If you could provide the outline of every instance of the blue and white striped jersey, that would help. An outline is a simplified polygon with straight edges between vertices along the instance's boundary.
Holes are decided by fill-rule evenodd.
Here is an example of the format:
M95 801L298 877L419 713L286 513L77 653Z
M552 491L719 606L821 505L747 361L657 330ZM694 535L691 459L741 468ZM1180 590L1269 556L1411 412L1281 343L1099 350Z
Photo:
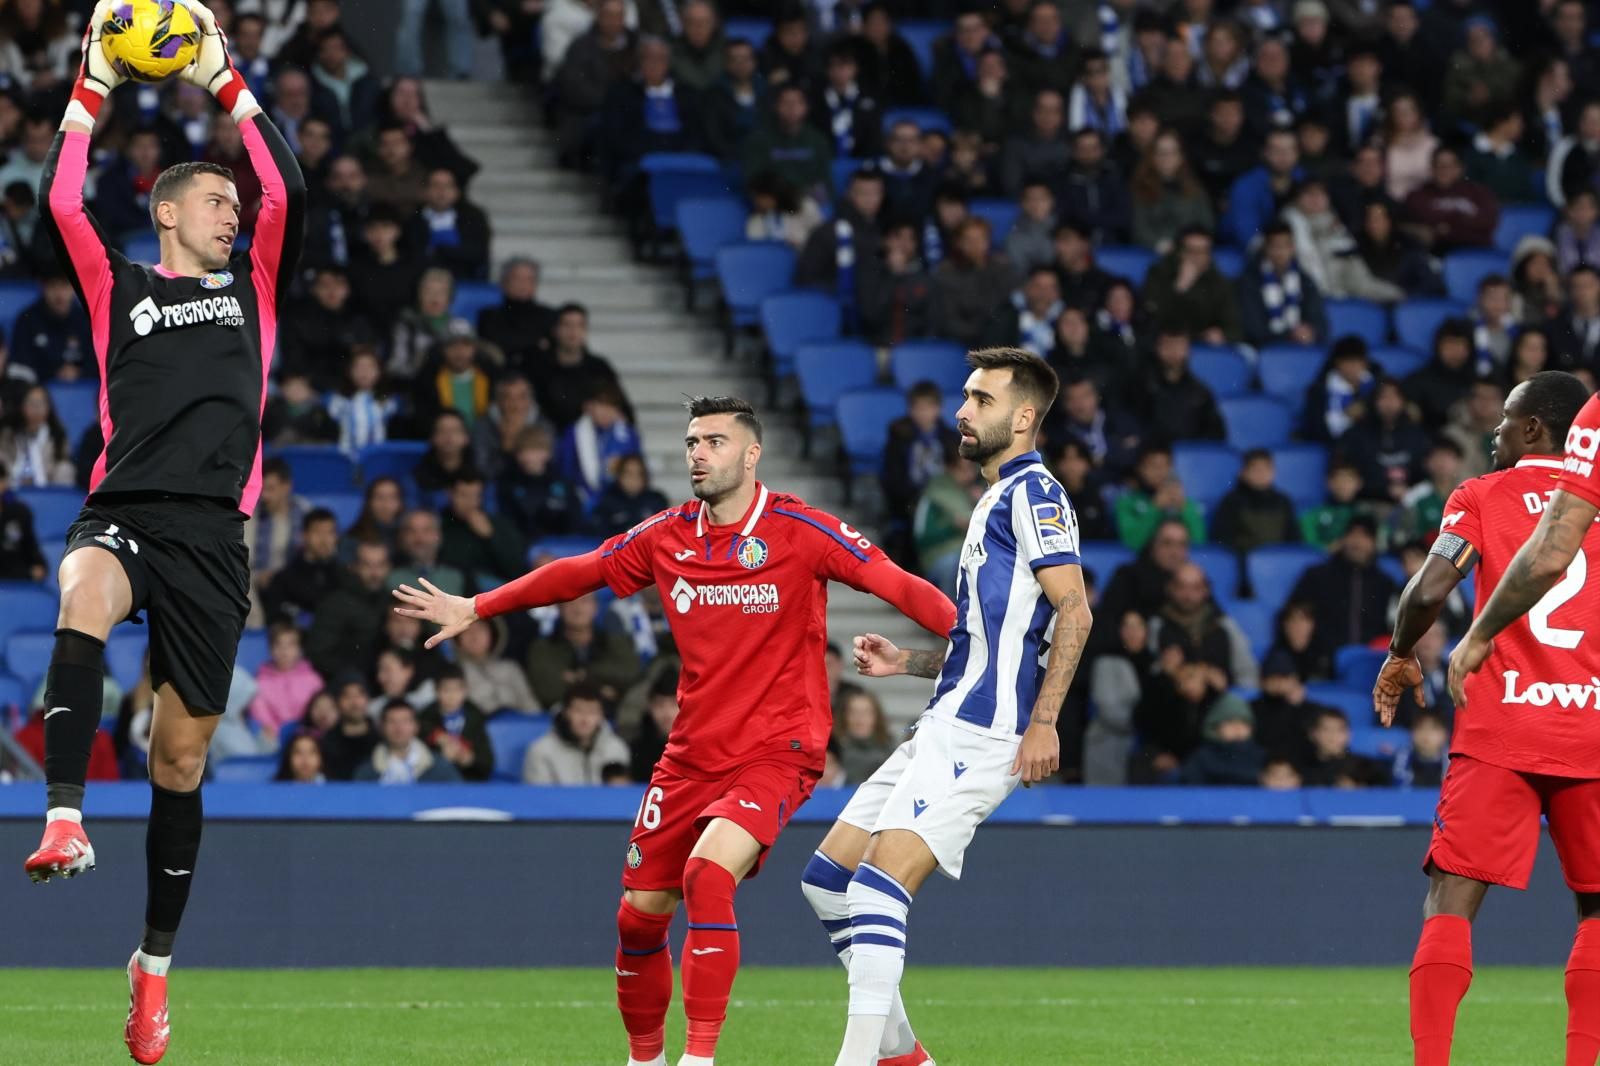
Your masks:
M1037 451L1012 458L1000 468L998 480L980 497L970 521L957 578L957 618L934 696L924 714L949 719L969 730L1013 741L1025 731L1044 672L1048 630L1055 613L1034 573L1042 567L1080 563L1078 524L1065 490L1044 466Z

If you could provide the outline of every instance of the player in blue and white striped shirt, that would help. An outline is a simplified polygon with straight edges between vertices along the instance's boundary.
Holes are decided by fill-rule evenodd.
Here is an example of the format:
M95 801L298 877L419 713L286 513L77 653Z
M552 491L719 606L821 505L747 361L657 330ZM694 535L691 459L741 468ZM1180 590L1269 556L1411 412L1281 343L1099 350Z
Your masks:
M964 544L957 582L957 619L944 652L902 650L875 633L855 638L857 670L870 677L901 673L938 678L937 688L914 733L856 793L806 868L801 885L850 975L849 1021L836 1066L933 1066L912 1033L899 995L911 898L935 869L959 879L965 851L977 827L1017 786L1047 779L1060 766L1056 723L1092 624L1083 581L1075 514L1063 489L1042 463L1035 447L1037 428L1057 395L1058 379L1043 358L1010 348L973 351L958 422L961 455L980 464L988 488L977 503Z

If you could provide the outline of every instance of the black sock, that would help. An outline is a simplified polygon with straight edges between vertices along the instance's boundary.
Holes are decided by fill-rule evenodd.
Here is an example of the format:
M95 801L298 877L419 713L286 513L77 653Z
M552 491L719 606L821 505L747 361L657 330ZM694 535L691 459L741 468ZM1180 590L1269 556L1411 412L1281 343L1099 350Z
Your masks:
M47 783L47 807L82 809L89 758L102 713L105 642L78 631L64 628L57 630L44 696L45 768Z
M152 783L152 802L146 842L147 872L147 902L144 937L140 949L152 956L169 956L187 901L201 841L203 813L200 788L187 792L170 791Z

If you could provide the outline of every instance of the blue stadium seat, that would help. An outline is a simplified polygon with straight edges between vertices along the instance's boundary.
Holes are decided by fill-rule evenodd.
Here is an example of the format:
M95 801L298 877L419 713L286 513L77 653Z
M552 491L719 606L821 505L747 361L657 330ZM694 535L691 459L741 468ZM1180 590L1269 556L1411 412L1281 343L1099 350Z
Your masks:
M6 674L0 673L0 710L11 707L15 707L25 715L29 709L27 705L31 700L31 693L25 690L21 681Z
M680 200L676 208L676 225L682 249L687 260L690 279L694 281L708 280L714 276L714 259L717 249L723 245L744 239L747 210L742 202L734 197L698 197Z
M363 448L358 457L362 480L368 482L379 477L391 477L399 480L407 493L412 492L411 473L428 449L427 443L422 441L388 441Z
M106 652L107 671L126 692L136 687L143 672L145 655L149 644L148 625L124 625L113 630L107 643Z
M57 415L63 424L69 440L75 445L89 428L99 422L99 386L97 381L81 381L71 382L53 381L48 384L48 390Z
M892 379L897 388L908 389L922 380L930 380L939 386L945 397L960 396L971 370L966 361L966 349L956 342L927 339L905 341L891 350L890 361Z
M921 131L940 131L948 134L952 128L949 117L937 108L922 107L885 108L882 119L882 129L886 134L896 122L907 121L914 122Z
M40 298L40 288L32 281L0 281L0 326L7 341L13 341L12 334L15 322L20 313ZM17 347L12 343L13 351Z
M263 663L269 660L270 654L269 635L266 629L249 629L242 634L235 659L236 666L253 676Z
M1392 580L1398 588L1403 588L1410 579L1405 572L1403 564L1398 556L1393 554L1385 554L1379 556L1376 561L1377 568ZM1475 582L1463 582L1469 586Z
M1218 246L1213 249L1213 261L1218 270L1225 276L1231 279L1236 279L1242 274L1247 264L1245 255L1242 250L1227 246Z
M276 754L236 756L219 761L212 767L212 780L219 784L260 784L272 781L276 774L280 756Z
M1380 725L1360 725L1361 720L1375 721L1375 718L1367 718L1370 706L1360 719L1352 717L1349 749L1353 754L1388 760L1410 749L1410 734L1405 730L1398 728L1384 728Z
M1220 597L1224 612L1236 622L1250 643L1252 654L1259 661L1265 657L1273 642L1275 623L1275 609L1257 600L1247 599L1228 601Z
M1333 707L1344 712L1353 727L1369 727L1375 722L1371 690L1337 682L1313 682L1305 684L1307 700Z
M1230 600L1236 597L1239 586L1240 569L1237 555L1232 550L1220 545L1193 545L1189 551L1189 559L1205 572L1214 596L1221 600Z
M1475 302L1478 286L1483 278L1491 274L1506 275L1509 271L1509 258L1505 252L1496 250L1464 250L1451 253L1443 259L1443 274L1448 296L1452 299L1469 305Z
M835 405L835 415L842 449L852 474L875 472L881 463L888 427L893 420L905 413L904 395L897 389L876 388L853 391L840 396Z
M1275 612L1287 601L1304 570L1327 560L1327 555L1319 549L1296 545L1280 545L1259 548L1249 553L1245 561L1245 573L1254 598Z
M831 186L837 198L845 195L851 177L861 168L870 164L871 160L863 160L850 157L834 159L831 164Z
M1154 252L1138 246L1107 246L1099 249L1095 254L1095 263L1100 269L1113 276L1125 278L1137 288L1141 286L1150 267L1157 258Z
M1083 568L1091 572L1097 582L1099 589L1104 590L1117 570L1135 558L1135 553L1118 541L1085 541L1080 544L1080 557Z
M1336 651L1334 662L1335 675L1340 683L1370 692L1386 657L1386 653L1363 645L1345 645Z
M775 242L737 242L718 249L715 257L717 277L729 310L731 322L736 327L754 326L757 322L757 311L763 299L790 286L795 264L795 252L786 244Z
M127 238L124 244L123 253L132 262L148 265L154 265L160 262L160 250L159 237L153 231L137 233ZM236 241L235 251L240 250Z
M737 190L731 187L729 180L720 170L709 172L698 170L685 171L665 169L651 174L649 178L649 197L654 225L662 232L670 232L676 227L676 208L680 202L693 198L724 197L737 194Z
M47 629L12 632L5 640L5 667L8 673L19 680L28 694L27 699L31 699L33 692L46 673L53 650L55 640L53 624Z
M1352 334L1359 336L1370 346L1382 345L1387 341L1389 326L1388 311L1383 305L1362 299L1331 299L1324 302L1329 326L1329 337L1333 339Z
M988 222L991 228L991 242L993 247L1000 248L1016 222L1020 214L1020 207L1016 202L1000 199L981 198L970 201L968 210L971 214Z
M1209 387L1217 399L1243 395L1250 391L1253 373L1249 363L1238 350L1230 346L1197 345L1191 350L1190 367L1194 374Z
M1402 380L1423 367L1431 359L1427 352L1396 345L1375 347L1371 351L1372 362L1387 375Z
M767 18L747 17L730 17L723 22L723 33L726 40L744 39L749 42L759 51L762 46L770 35L772 28L771 20Z
M42 584L25 581L0 581L0 642L14 633L29 630L53 630L57 621L58 601L56 594Z
M1325 446L1309 443L1282 446L1273 450L1275 469L1275 487L1289 497L1297 508L1313 507L1321 504L1324 498L1328 454Z
M1225 444L1210 442L1179 442L1173 446L1173 468L1188 497L1204 510L1210 511L1233 486L1239 471L1240 457L1237 451Z
M950 395L945 397L943 407L943 417L948 424L955 426L957 422L957 413L964 402L964 395Z
M483 309L500 306L504 301L504 297L498 285L489 281L457 280L450 310L452 316L464 319L475 326Z
M1523 237L1531 235L1548 236L1557 220L1554 208L1541 204L1511 204L1501 206L1501 211L1494 237L1494 246L1504 252L1512 252Z
M273 455L286 461L291 466L295 491L302 494L341 492L349 491L356 482L355 465L347 455L333 445L292 445L273 450Z
M877 380L876 353L871 346L861 341L839 340L839 341L801 344L795 356L795 370L810 426L818 428L834 425L836 401L845 393L873 387Z
M39 539L62 537L76 519L83 506L84 493L75 487L21 488L15 494L33 511L35 531Z
M596 538L575 535L544 538L529 545L528 556L530 560L542 554L547 554L560 558L582 555L592 551L599 547L601 541Z
M722 165L718 159L708 154L692 152L656 152L643 155L639 162L639 169L646 174L653 175L663 173L689 173L722 174Z
M547 733L551 726L551 715L532 715L515 712L503 712L489 717L486 726L494 752L494 777L506 781L521 781L524 758L528 747Z
M66 552L66 539L62 536L45 538L39 537L41 553L44 557L47 574L44 583L53 593L59 591L58 578L59 566Z
M794 373L794 355L800 344L833 340L841 335L840 309L837 301L830 295L812 290L794 290L770 295L761 301L759 309L760 324L777 373L781 377Z
M356 492L318 493L305 494L309 503L314 507L327 509L334 514L340 531L348 530L358 518L364 502L364 494Z
M1258 355L1257 368L1262 390L1266 395L1282 401L1297 413L1303 406L1307 392L1318 379L1325 361L1322 351L1313 347L1293 345L1273 345L1262 348Z
M1464 316L1468 309L1458 302L1442 299L1421 299L1404 301L1396 305L1394 312L1394 326L1398 344L1418 351L1431 353L1434 335L1441 323L1452 316Z
M949 20L921 20L907 19L896 22L895 29L905 40L911 49L921 69L922 78L925 83L931 76L933 65L933 46L939 38L951 32Z
M1241 451L1254 447L1273 448L1288 442L1293 428L1293 412L1286 402L1269 396L1244 396L1218 401L1227 429L1227 442Z

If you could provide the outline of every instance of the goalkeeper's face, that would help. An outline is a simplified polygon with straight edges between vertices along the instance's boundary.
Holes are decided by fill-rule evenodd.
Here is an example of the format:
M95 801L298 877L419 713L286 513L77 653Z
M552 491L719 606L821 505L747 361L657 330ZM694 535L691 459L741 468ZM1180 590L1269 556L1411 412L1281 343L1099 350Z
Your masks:
M194 176L175 203L169 206L174 209L174 234L179 244L207 271L221 270L228 264L239 227L240 202L235 184L219 175L202 173Z
M698 417L691 420L686 435L686 458L692 491L695 497L710 502L718 501L739 490L753 477L761 449L753 434L731 414L717 414Z

